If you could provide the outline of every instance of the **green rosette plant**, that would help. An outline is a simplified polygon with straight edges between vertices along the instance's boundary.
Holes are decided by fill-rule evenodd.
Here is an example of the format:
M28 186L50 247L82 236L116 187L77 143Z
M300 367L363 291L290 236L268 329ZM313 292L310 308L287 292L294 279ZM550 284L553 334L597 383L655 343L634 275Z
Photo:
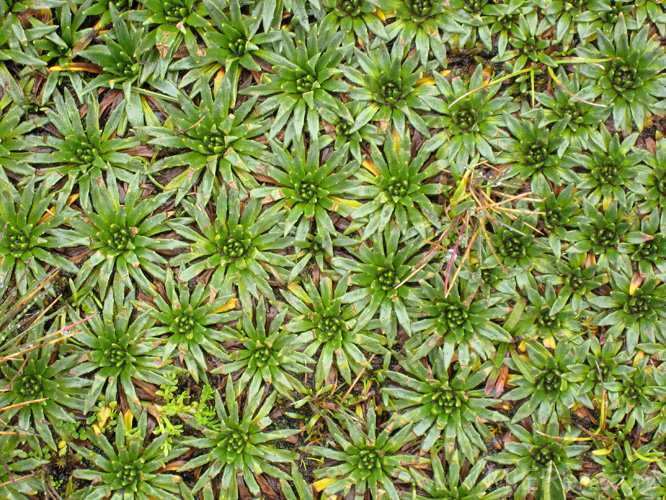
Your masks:
M277 396L276 391L266 394L262 386L251 386L244 396L242 389L234 384L231 378L227 376L225 398L221 398L220 391L215 391L215 409L217 418L213 419L206 425L198 425L193 417L186 417L185 422L204 437L185 438L184 445L205 451L201 455L189 459L178 471L184 472L207 466L192 489L193 495L203 490L204 499L213 499L213 485L219 489L219 500L237 500L239 496L239 481L254 495L259 495L261 490L256 477L264 474L287 482L291 477L275 464L290 463L298 457L293 451L278 448L278 443L298 433L297 429L271 429L273 422L269 415L273 409Z
M207 88L202 82L208 83L211 78L215 78L215 90L219 86L218 79L222 73L231 84L227 88L230 103L236 103L237 83L243 69L258 72L263 71L256 58L267 60L271 57L268 47L282 38L279 31L259 32L260 19L242 14L240 2L229 2L228 9L211 0L202 0L214 28L204 30L202 37L206 46L205 53L198 52L173 62L169 68L173 70L189 70L183 77L179 84L180 89L194 83L194 88Z
M574 163L571 154L573 149L567 148L562 152L561 148L565 141L562 134L568 120L564 118L553 124L546 124L543 112L539 111L533 121L524 117L519 119L507 113L504 114L506 126L511 133L513 137L499 139L499 147L503 150L497 157L497 162L509 165L506 177L518 177L522 182L529 179L533 187L537 181L547 180L557 185L568 183L578 183L578 177L573 169Z
M498 227L495 232L490 238L496 255L499 259L499 263L509 269L516 268L519 273L518 278L522 289L527 282L530 270L542 262L541 256L547 251L547 247L542 240L534 237L535 216L530 215L526 217L521 215L514 220L505 216L495 218ZM523 209L519 203L518 210Z
M539 219L543 224L548 245L557 259L561 258L563 250L562 246L567 244L571 239L569 231L573 225L573 216L580 212L580 206L574 192L574 185L570 184L560 191L556 196L545 179L541 179L534 182L532 189L544 201L538 202L533 202L534 208L539 214Z
M214 98L209 86L204 85L198 106L183 93L179 93L179 107L167 104L168 118L161 127L146 127L141 129L153 138L148 143L166 149L166 153L176 148L178 154L167 154L150 167L151 173L182 166L187 166L180 174L172 178L165 188L177 190L176 200L178 204L199 182L199 192L204 196L204 202L208 202L219 175L225 183L235 182L239 188L249 189L257 185L249 174L250 168L256 165L266 146L255 140L269 129L267 120L257 120L251 113L257 99L250 99L234 109L229 97L230 82L225 79L220 90Z
M459 16L454 16L450 7L434 0L378 0L377 4L381 10L394 12L395 20L387 25L386 32L390 40L395 40L394 47L403 47L411 48L413 43L421 64L426 64L431 55L442 64L446 64L446 43L452 38L465 32L464 28L459 23Z
M128 122L135 128L155 121L155 115L150 109L148 97L175 101L176 87L171 81L164 78L166 68L151 43L142 43L146 32L143 26L137 28L137 23L123 19L113 2L109 2L108 7L111 14L113 39L109 32L104 35L104 43L91 45L80 51L78 55L98 66L100 74L85 85L81 92L83 94L95 91L100 88L118 89L122 91L124 99L117 104L121 114L119 122L119 133L124 134ZM145 88L147 83L157 91Z
M646 477L651 460L661 458L664 454L651 448L655 445L651 443L635 448L631 445L630 438L621 431L617 435L617 442L613 444L612 452L605 456L593 456L594 461L601 467L601 472L594 478L601 481L606 481L611 485L620 485L624 482L640 484L640 480ZM652 493L653 496L647 496L643 498L656 498L652 485L642 483L647 487L645 492L641 492L641 497L646 493ZM627 489L622 491L623 495Z
M30 284L45 279L47 275L45 267L59 268L67 272L76 273L79 267L54 250L64 247L68 242L68 238L53 235L52 231L70 221L76 212L62 203L54 203L55 195L50 192L47 184L35 185L35 177L30 177L21 193L11 184L0 179L0 283L14 278L21 294L26 294ZM54 204L63 208L53 207Z
M44 62L55 63L64 70L68 67L70 61L76 53L77 47L81 45L84 38L90 35L92 28L83 26L87 19L86 9L72 9L69 4L61 4L52 11L54 19L43 22L34 18L31 28L26 34L31 40L32 44L39 56ZM75 71L53 71L53 65L46 81L57 82L57 85L47 85L51 91L58 85L64 85L66 76L76 88L82 88L84 82L79 74ZM48 91L41 96L40 100L43 105L50 96ZM44 36L44 32L52 31L48 36ZM39 109L37 102L32 102L34 106Z
M637 180L644 186L647 191L640 205L640 209L646 213L656 208L660 208L663 213L663 207L666 207L666 141L660 140L656 146L655 151L645 158L645 164L650 167L650 171L646 173L639 173Z
M379 320L386 323L385 328L389 348L393 345L397 332L397 321L409 333L411 333L411 320L407 311L406 303L416 291L407 283L412 283L418 279L418 274L410 277L410 273L420 258L419 250L423 244L419 238L412 238L401 244L401 231L395 223L389 223L382 232L377 233L364 242L356 249L348 248L352 258L336 256L332 259L332 266L342 274L349 274L349 284L355 287L343 296L343 302L352 304L359 315L357 319L357 329L363 328L379 311Z
M8 182L7 171L20 175L31 175L34 170L30 163L32 154L25 150L39 146L39 140L35 137L28 134L48 121L45 117L29 116L22 107L13 103L9 91L0 102L0 161L3 167L0 171L0 180ZM9 83L11 76L0 62L0 71L5 81ZM11 89L8 83L7 87Z
M225 359L226 354L221 344L233 338L226 332L215 327L238 319L241 313L234 311L236 300L232 294L214 295L200 283L192 290L186 285L175 280L172 272L169 268L164 284L164 295L158 294L153 299L156 308L140 302L138 306L151 312L159 326L153 326L147 332L148 338L165 338L165 344L162 356L163 363L173 358L186 368L196 383L206 379L206 374L211 368L206 358L210 356L219 359Z
M92 428L88 429L87 439L96 449L73 444L72 446L87 462L86 468L75 469L73 477L91 484L77 490L69 497L73 500L98 500L106 498L129 500L149 500L153 498L168 500L192 499L181 476L163 471L165 465L184 453L186 449L180 446L172 448L165 457L161 447L169 437L167 433L149 440L147 411L139 414L137 429L132 429L133 413L126 413L122 419L118 417L113 439L109 439L104 433L96 434Z
M334 213L347 218L352 212L352 207L358 203L346 198L359 183L351 177L359 168L358 162L352 161L343 166L348 154L348 147L344 146L327 157L322 157L322 151L328 144L328 140L321 138L311 142L307 152L302 142L296 142L290 153L274 140L270 142L272 154L269 165L262 172L263 181L275 186L258 187L251 192L251 196L262 198L264 202L275 202L274 207L286 207L288 214L285 220L284 237L294 230L296 240L304 240L310 232L323 236L326 249L332 254L331 236L338 234L330 217Z
M347 190L349 194L365 202L353 211L354 227L362 227L364 241L385 227L393 217L401 229L414 228L422 238L426 239L433 227L438 227L442 208L431 200L446 191L446 186L441 182L435 182L441 171L441 165L435 161L429 162L432 154L423 147L413 158L412 153L412 142L408 133L402 138L391 134L385 142L383 152L375 147L371 159L362 163L365 169L359 169L355 175L362 183Z
M539 113L539 109L543 110L544 122L553 124L565 119L566 124L560 135L565 139L559 146L563 152L570 146L587 148L591 137L611 113L611 107L594 102L594 98L588 95L591 89L590 82L579 77L579 73L567 74L561 66L557 72L558 84L553 93L540 92L535 94L535 100L541 104L542 108L534 108L525 113L525 117L535 117ZM569 4L563 1L550 4Z
M260 300L252 316L247 311L243 311L240 319L234 330L228 328L227 332L233 337L233 341L228 342L227 349L228 354L221 365L210 372L214 374L232 375L238 372L243 372L237 379L238 391L244 390L249 383L251 392L257 392L262 383L274 387L277 392L289 399L293 399L292 392L304 393L305 389L302 383L296 378L295 374L312 373L308 365L315 363L312 359L302 351L302 339L282 326L288 311L282 311L268 322L265 302Z
M653 276L647 277L640 285L624 272L618 272L611 270L611 290L609 296L599 296L590 298L589 302L597 308L602 309L596 319L596 324L606 327L606 336L611 339L624 338L628 352L633 353L639 341L650 342L665 342L666 324L666 285L662 284Z
M599 400L610 395L607 400L612 401L618 400L616 394L622 390L622 380L625 375L631 376L637 368L630 365L631 355L623 348L623 342L606 341L602 344L597 337L584 341L584 347L587 351L584 369L587 379L582 383L581 392L590 392ZM605 390L607 396L602 396Z
M315 370L315 389L319 389L333 373L339 373L347 384L352 384L352 375L357 375L370 366L366 358L366 352L378 355L386 354L386 350L383 346L386 341L382 336L366 328L358 330L356 326L357 313L351 304L343 305L343 298L348 289L348 280L343 276L334 287L331 279L326 276L321 279L318 287L311 281L307 281L301 285L292 282L282 294L287 303L291 319L284 327L289 331L299 334L302 341L308 344L304 353L312 358L318 358Z
M499 137L506 137L504 112L513 113L518 110L518 106L510 97L497 95L501 88L500 85L486 86L484 79L483 64L478 66L468 81L460 77L454 77L451 81L436 70L433 74L437 89L443 99L433 102L433 109L438 114L426 117L428 126L444 130L434 135L428 146L438 148L437 157L449 160L451 169L458 175L463 175L460 165L467 163L478 153L485 159L491 162L495 161L495 153L493 149L497 149ZM466 96L471 90L483 89Z
M449 2L449 8L452 14L463 28L462 32L456 36L458 47L464 48L468 48L475 45L480 48L484 42L479 39L479 29L486 24L485 19L482 19L482 12L490 0L453 0Z
M596 207L583 198L583 205L584 215L575 216L573 220L578 224L579 229L572 232L572 245L567 249L567 253L582 253L593 252L601 269L607 269L611 266L618 267L620 255L618 251L618 245L625 234L631 229L632 223L624 220L624 211L631 207L625 207L623 211L616 202L611 202L602 214Z
M442 499L469 500L498 500L509 497L512 492L511 486L498 486L507 474L506 470L496 469L481 477L488 464L487 460L483 458L476 460L468 471L464 474L464 458L457 449L444 460L438 456L433 456L430 463L433 473L432 478L417 474L412 468L412 473L419 487L426 492L428 496L417 495L415 500L425 500L433 498Z
M621 142L618 134L611 135L605 126L601 125L597 132L592 135L585 154L576 154L574 157L578 165L586 171L579 173L580 181L576 186L592 205L598 205L601 200L616 200L622 205L626 205L626 192L629 191L644 197L645 191L637 180L645 177L649 169L641 164L647 153L634 147L639 134L635 133L624 138Z
M339 30L345 34L344 43L355 43L357 37L361 39L367 46L370 42L370 34L385 40L389 38L384 26L377 15L378 8L375 2L368 0L323 0L322 4L327 13L319 24L321 30L325 32L335 32Z
M140 403L133 379L158 385L169 384L168 374L174 372L174 368L161 360L163 347L159 339L147 337L147 332L155 322L150 313L144 313L135 319L132 318L134 310L131 302L134 297L131 292L123 301L123 295L115 296L111 291L105 300L101 311L82 325L82 330L72 342L78 355L78 364L71 369L74 376L92 375L93 380L85 399L83 412L86 413L96 406L98 400L101 396L108 404L118 400L120 387L133 414L140 414ZM71 310L70 315L74 321L82 320L76 312Z
M543 66L556 67L556 63L550 55L553 51L553 40L542 35L550 28L550 24L546 18L539 19L538 11L534 10L527 13L520 13L508 29L509 33L508 44L509 49L500 56L493 58L493 62L507 62L507 71L512 74L526 67L541 73ZM526 76L519 77L515 81L521 83L518 87L521 93L526 93L527 87Z
M237 286L240 301L244 308L252 307L251 296L259 299L263 296L276 300L268 280L272 279L281 283L285 281L287 269L293 265L289 257L276 253L292 244L293 238L283 236L282 224L286 215L280 206L262 210L260 199L251 197L245 201L235 187L224 185L219 190L215 207L214 218L210 216L203 198L198 196L195 204L184 199L183 204L185 211L191 218L175 219L170 224L173 230L191 243L191 251L177 256L171 261L171 265L192 264L179 274L179 279L186 282L198 276L206 270L213 270L209 284L214 290L229 290L233 285ZM193 218L197 231L187 225Z
M548 262L543 269L547 282L554 287L560 287L556 298L549 311L554 314L562 310L569 303L575 314L579 314L589 307L588 299L596 296L594 292L596 290L608 281L607 275L599 272L598 264L587 265L588 256L584 253L573 253L568 255L568 262L562 261Z
M397 481L412 482L406 466L416 463L418 457L405 453L405 446L413 440L411 426L396 427L392 422L378 426L375 406L371 403L367 409L364 419L339 413L334 416L343 426L341 427L331 418L326 419L332 446L309 446L308 450L311 454L331 461L335 464L322 467L316 470L314 488L328 496L338 494L347 495L353 493L354 498L359 499L369 493L374 500L386 497L392 500L398 500L400 496L396 486Z
M536 9L536 5L524 0L509 0L508 2L499 4L497 3L489 2L483 6L480 14L481 24L478 28L478 35L487 50L492 50L494 46L493 41L496 40L498 57L503 57L506 51L512 27L518 24L520 15L527 15Z
M440 351L436 351L429 357L430 361L426 366L420 361L407 362L400 365L405 372L388 371L385 376L398 386L389 386L383 390L386 406L400 412L398 418L401 423L412 424L414 434L422 438L421 443L422 450L427 452L434 448L442 448L447 457L454 457L457 446L464 456L473 463L486 448L485 441L491 437L487 422L503 422L509 420L503 415L487 407L498 405L498 400L486 397L481 387L488 377L491 367L487 364L477 368L454 368L450 372L444 354Z
M46 465L49 461L39 458L27 456L27 453L20 447L19 436L13 435L2 435L0 438L0 453L3 458L4 465L0 470L0 494L4 499L11 500L29 500L41 490L41 486L39 478L35 473L41 467Z
M35 138L44 146L51 149L47 152L36 152L31 155L32 162L56 166L48 166L43 169L47 175L46 182L53 185L65 176L68 180L63 191L69 195L77 185L82 208L89 208L91 204L90 195L95 180L103 176L105 172L111 171L116 178L129 183L136 173L142 169L142 160L128 152L142 144L137 138L129 136L122 137L119 130L123 110L117 107L110 115L102 127L99 117L100 111L98 99L91 94L83 101L87 106L84 122L82 120L79 107L69 91L65 90L62 94L56 94L54 98L54 109L47 109L46 115L50 122L56 129L58 133Z
M655 368L648 372L648 358L643 358L634 365L631 370L626 370L618 376L612 387L613 391L608 393L608 427L613 428L622 428L628 432L636 426L644 429L651 417L655 416L663 409L665 400L664 393L662 388L666 378L662 369Z
M76 423L72 410L83 410L83 399L88 391L89 381L77 376L73 376L69 373L78 363L77 357L68 352L67 348L60 349L55 356L53 346L44 346L29 354L0 363L0 371L4 380L0 383L3 387L0 391L0 406L3 410L2 415L3 422L9 422L16 417L19 434L30 435L30 431L33 426L39 436L54 452L58 449L54 437L63 433L63 423ZM27 338L27 344L35 340L34 332Z
M618 244L618 250L624 254L628 254L631 261L637 263L639 272L645 275L650 275L655 272L655 268L660 273L666 273L666 239L661 228L665 226L659 222L664 218L663 212L660 218L658 211L654 210L640 222L639 230L626 233L624 241Z
M526 286L524 291L527 296L529 305L525 309L520 320L511 330L513 336L535 341L548 339L552 341L556 339L572 339L580 332L581 328L580 322L576 314L571 307L561 306L556 303L559 297L551 283L547 283L543 289L530 285ZM555 305L560 308L555 310Z
M516 387L504 395L504 400L513 401L528 400L519 406L512 419L513 424L519 422L523 419L534 415L537 421L544 422L554 415L560 418L568 418L570 409L577 404L592 409L593 405L587 394L580 392L584 378L582 363L585 352L580 346L576 346L567 341L559 341L553 352L537 342L527 342L525 356L513 351L510 360L505 359L509 365L521 373L510 381Z
M204 3L197 0L143 0L141 9L130 11L127 18L131 20L140 22L145 26L151 27L149 32L142 36L142 44L152 43L157 49L162 59L170 59L183 43L191 56L198 51L197 38L207 31L211 27L210 22L206 19L207 13Z
M365 151L366 143L371 145L378 146L384 141L383 137L379 135L377 127L371 123L366 123L359 128L356 128L356 124L364 109L363 101L352 101L345 104L349 111L352 117L351 121L344 117L326 108L322 108L320 112L323 123L324 130L335 137L334 148L337 150L343 148L348 144L349 149L354 159L361 163L366 158Z
M410 308L415 319L412 325L413 337L405 343L405 347L415 359L423 358L435 349L441 354L446 369L450 366L455 353L461 366L466 367L472 364L478 359L487 360L496 352L497 344L510 343L513 337L496 321L504 314L501 306L504 300L501 296L495 295L488 301L476 298L478 287L473 281L460 279L447 292L446 281L439 272L430 280L420 280L418 300L414 300Z
M389 53L386 45L373 42L372 50L365 53L354 48L355 60L360 70L351 65L345 66L344 73L345 77L356 86L349 94L350 98L363 104L364 108L358 116L350 132L356 132L369 122L379 122L383 131L390 130L391 123L400 136L404 135L406 120L416 131L429 138L430 133L424 119L416 110L426 111L431 109L430 101L433 97L434 89L423 80L429 67L420 67L416 54L408 55L399 52Z
M290 273L287 281L291 283L300 277L304 277L307 271L316 269L321 270L326 269L329 265L328 263L333 256L333 244L337 248L345 248L357 244L357 240L338 235L331 241L330 236L310 233L303 239L294 239L294 245L295 251L294 258L296 262ZM330 248L329 241L331 242Z
M113 173L109 171L105 183L94 183L92 189L92 207L83 210L82 216L71 220L71 225L74 230L68 233L70 241L69 246L83 245L89 248L93 253L83 264L75 280L80 297L97 287L103 300L111 284L117 296L123 296L122 290L125 286L133 290L136 283L147 294L154 295L155 291L145 272L162 281L165 269L159 266L168 264L166 258L158 252L170 252L187 246L184 242L175 239L158 236L170 229L166 222L171 213L159 211L171 196L168 192L148 198L141 187L143 178L137 174L122 190Z
M466 280L478 285L478 291L479 297L487 300L496 295L500 296L505 300L515 300L519 295L516 280L516 276L520 276L521 270L516 268L504 270L499 266L497 266L497 258L493 255L489 255L479 263L473 266L463 266L459 275L459 279Z
M534 421L531 434L525 427L512 424L507 424L508 429L512 435L516 437L517 441L505 442L503 452L488 457L488 460L513 468L506 476L505 481L511 485L519 484L512 496L518 500L524 500L531 491L536 491L540 483L545 481L547 469L551 463L557 470L561 478L570 481L575 481L572 471L580 470L582 466L579 455L587 450L589 446L575 443L580 434L580 430L567 428L561 433L559 421L555 417L548 419L543 419L541 424Z
M349 92L351 86L341 79L342 73L341 63L352 47L341 45L343 33L328 34L321 29L312 29L306 34L300 26L295 29L294 41L286 30L282 30L281 49L280 54L274 54L269 62L273 65L273 73L263 73L263 79L260 84L241 90L241 94L268 97L257 106L258 113L262 116L275 112L268 137L273 138L284 129L283 141L286 147L294 140L300 140L306 122L308 135L313 141L319 134L320 125L319 108L324 107L353 122L352 116L342 102L334 97L338 93Z
M640 132L645 127L645 120L650 118L652 114L663 115L665 110L663 97L666 97L666 79L663 75L663 71L666 67L666 54L654 36L648 39L650 26L646 25L629 37L624 14L620 15L614 27L611 39L601 31L597 31L597 48L589 47L580 47L575 51L582 59L601 60L599 63L583 65L580 72L595 82L589 93L594 97L600 96L602 104L612 105L612 111L615 127L628 134L634 128Z

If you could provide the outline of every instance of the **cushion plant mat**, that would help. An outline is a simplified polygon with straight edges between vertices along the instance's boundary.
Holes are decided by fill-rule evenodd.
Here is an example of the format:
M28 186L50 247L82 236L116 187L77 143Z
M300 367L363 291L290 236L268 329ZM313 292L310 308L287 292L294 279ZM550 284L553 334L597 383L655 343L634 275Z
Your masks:
M666 496L666 364L666 150L662 138L666 108L666 17L660 1L588 0L258 0L0 0L0 497L4 500L195 500L656 499Z

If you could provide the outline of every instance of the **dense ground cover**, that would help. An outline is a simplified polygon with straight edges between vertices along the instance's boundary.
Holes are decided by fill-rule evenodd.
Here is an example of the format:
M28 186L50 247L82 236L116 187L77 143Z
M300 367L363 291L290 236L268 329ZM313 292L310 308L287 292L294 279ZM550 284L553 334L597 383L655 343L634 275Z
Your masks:
M666 120L666 17L661 2L650 0L449 0L263 0L259 1L185 0L0 0L0 498L9 500L288 499L654 499L666 497L666 364L666 239Z

